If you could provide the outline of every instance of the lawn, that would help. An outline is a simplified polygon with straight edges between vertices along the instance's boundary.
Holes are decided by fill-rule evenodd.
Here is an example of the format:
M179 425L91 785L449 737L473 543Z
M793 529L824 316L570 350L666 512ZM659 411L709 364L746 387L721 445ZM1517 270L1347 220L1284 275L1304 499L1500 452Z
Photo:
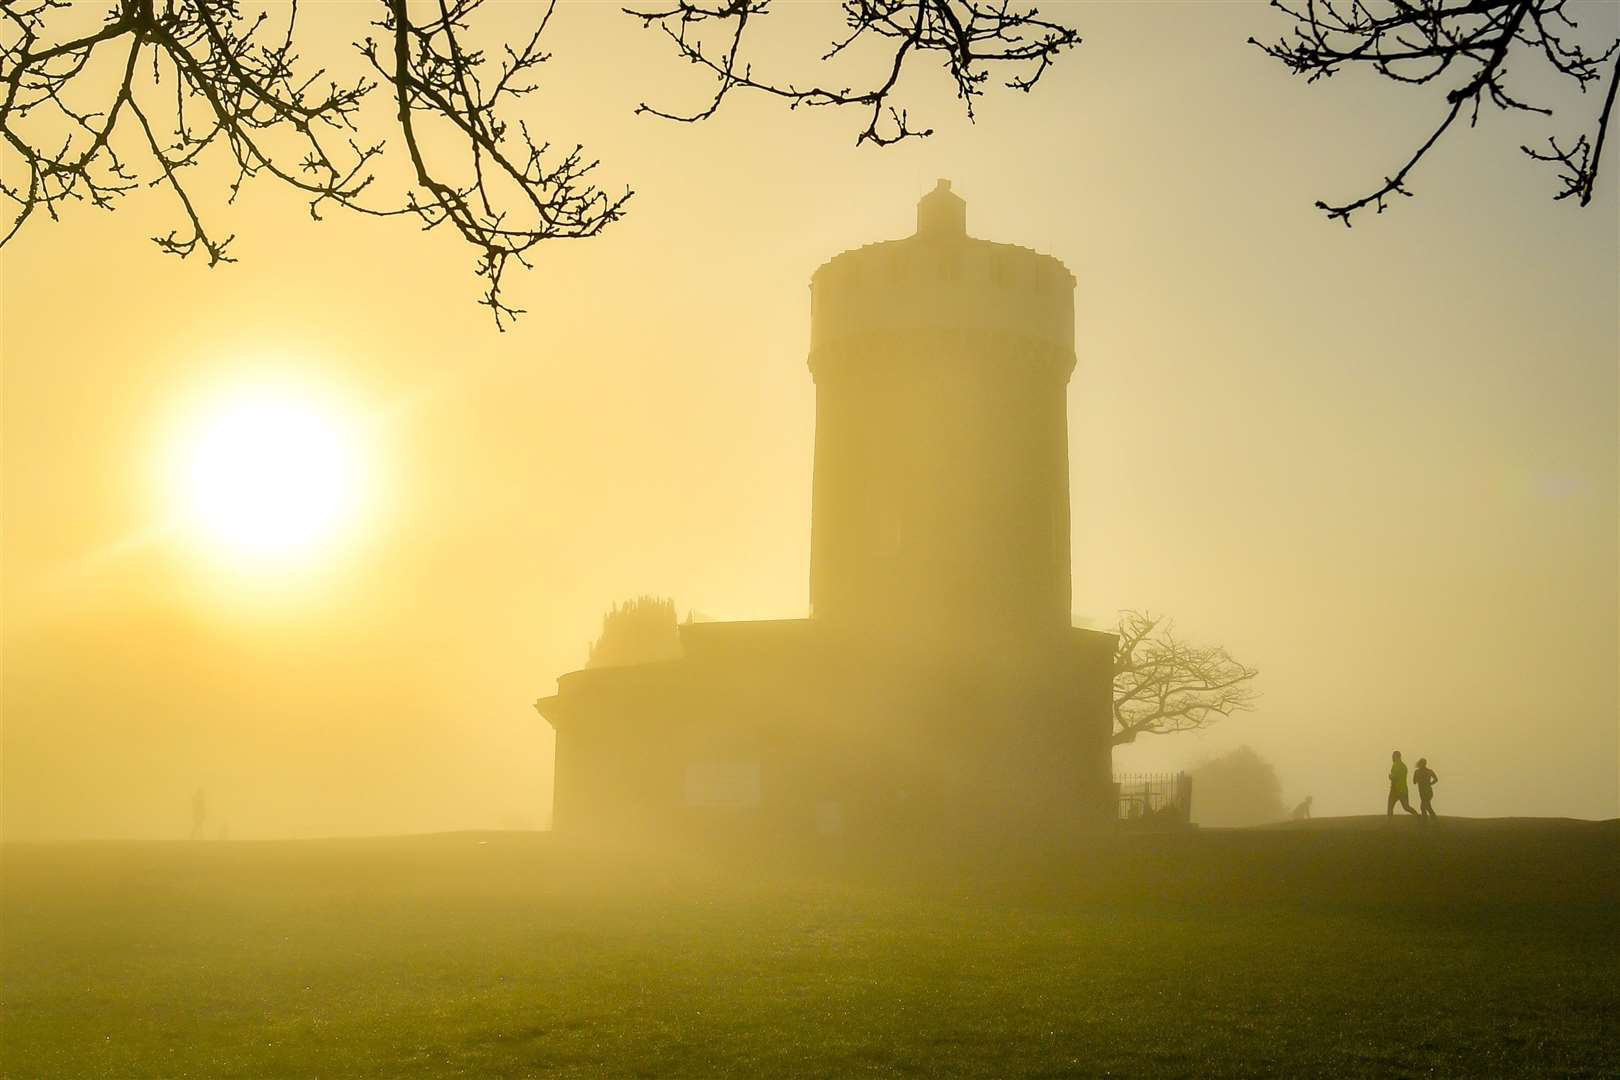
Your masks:
M1353 820L1293 828L1130 837L1060 858L884 859L828 850L791 868L756 859L626 858L570 849L541 834L507 833L368 840L214 844L6 846L0 859L0 1074L9 1077L1003 1076L1620 1075L1620 824L1528 821L1414 823Z

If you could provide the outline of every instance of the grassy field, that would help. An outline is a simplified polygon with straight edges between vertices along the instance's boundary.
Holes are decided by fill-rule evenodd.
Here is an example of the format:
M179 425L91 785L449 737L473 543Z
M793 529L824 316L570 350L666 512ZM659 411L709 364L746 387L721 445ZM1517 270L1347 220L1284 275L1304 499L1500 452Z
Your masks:
M8 846L0 859L0 1073L7 1077L1054 1076L1121 1075L1620 1076L1620 833L1617 823L1448 821L1433 830L1379 819L1266 830L1138 837L1042 866L1009 857L927 865L828 852L814 864L764 870L757 861L631 860L571 851L536 833L250 844Z

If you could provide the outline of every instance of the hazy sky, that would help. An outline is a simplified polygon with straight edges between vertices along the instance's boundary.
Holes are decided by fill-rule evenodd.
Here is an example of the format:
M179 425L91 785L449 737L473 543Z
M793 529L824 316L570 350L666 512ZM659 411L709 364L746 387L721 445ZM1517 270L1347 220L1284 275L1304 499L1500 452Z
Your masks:
M1550 201L1555 179L1517 151L1523 127L1494 114L1444 142L1410 183L1417 196L1346 231L1311 208L1315 198L1359 196L1425 135L1435 104L1349 75L1308 88L1242 42L1284 29L1262 3L1055 4L1086 38L1031 94L988 98L970 127L929 72L907 101L937 135L886 151L853 146L860 118L741 99L696 128L631 115L637 101L698 102L692 71L610 5L564 4L554 19L550 73L526 114L558 143L586 142L608 187L634 186L629 216L596 240L551 245L509 288L528 316L500 336L477 305L470 253L451 236L339 215L314 224L299 203L259 183L219 218L241 263L213 270L160 255L147 238L175 224L161 192L133 197L113 216L75 206L60 225L37 220L4 253L4 834L8 839L183 835L198 785L236 836L429 830L546 822L551 733L529 704L575 667L614 601L653 592L717 618L802 617L806 612L813 387L806 368L809 274L841 249L910 232L916 199L945 176L967 200L970 232L1055 254L1077 275L1078 368L1070 390L1075 614L1103 625L1123 606L1169 611L1187 638L1222 643L1261 671L1262 705L1202 735L1149 740L1116 756L1120 768L1175 767L1247 742L1275 763L1289 800L1315 794L1317 814L1380 812L1389 749L1431 758L1443 813L1614 816L1620 812L1620 217L1620 158L1611 159L1590 209ZM267 378L307 387L357 423L368 468L343 542L309 564L245 573L222 565L185 532L165 532L167 449L209 396ZM338 47L370 11L351 3L317 11ZM507 2L498 17L527 21L533 6ZM1586 17L1620 23L1620 8L1603 3Z

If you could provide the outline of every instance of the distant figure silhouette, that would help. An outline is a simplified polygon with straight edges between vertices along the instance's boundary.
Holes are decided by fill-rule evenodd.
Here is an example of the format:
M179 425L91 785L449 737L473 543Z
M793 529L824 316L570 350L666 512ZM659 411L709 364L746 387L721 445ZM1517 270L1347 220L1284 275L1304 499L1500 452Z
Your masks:
M1419 812L1410 806L1407 779L1408 770L1399 751L1392 751L1392 764L1389 774L1390 785L1386 812L1386 816L1392 816L1394 808L1398 802L1407 813L1418 816Z
M1427 766L1426 757L1417 760L1417 767L1412 774L1412 778L1418 789L1420 797L1421 815L1426 818L1436 818L1437 815L1432 806L1433 788L1438 781L1437 774Z
M207 819L207 797L204 789L200 787L195 790L192 800L192 809L193 825L191 837L194 841L202 838Z
M1294 821L1309 820L1311 817L1311 809L1313 798L1312 796L1308 796L1295 807L1292 813L1292 817Z

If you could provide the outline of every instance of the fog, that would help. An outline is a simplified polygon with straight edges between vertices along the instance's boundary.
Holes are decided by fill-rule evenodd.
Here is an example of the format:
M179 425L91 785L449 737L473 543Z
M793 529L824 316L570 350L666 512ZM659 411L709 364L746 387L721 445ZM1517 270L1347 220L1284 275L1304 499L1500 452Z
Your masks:
M741 99L695 127L632 115L638 101L662 93L702 97L688 70L609 5L562 4L544 91L529 106L559 145L581 140L602 161L599 183L636 188L626 219L592 240L548 246L508 287L528 314L502 335L479 306L469 255L451 236L335 214L317 224L297 201L252 184L225 218L241 263L214 269L161 256L147 238L172 224L161 191L135 195L113 216L75 206L61 223L35 222L3 252L3 836L9 840L187 836L196 789L235 839L547 826L551 808L552 733L531 704L579 667L612 606L645 593L719 620L802 618L807 611L815 388L807 371L810 273L841 250L911 232L917 199L944 176L967 201L970 232L1055 255L1075 274L1077 368L1068 392L1074 617L1105 630L1123 608L1169 612L1180 633L1260 668L1258 706L1198 733L1144 737L1114 754L1121 771L1186 768L1246 745L1275 768L1284 807L1312 795L1317 816L1380 812L1391 749L1427 758L1444 778L1442 814L1613 817L1620 813L1620 169L1609 168L1589 209L1550 201L1554 179L1519 153L1516 124L1494 115L1444 141L1410 184L1417 196L1344 230L1311 205L1374 185L1429 129L1404 96L1349 77L1306 88L1242 42L1281 31L1263 4L1088 4L1071 9L1085 39L1030 95L990 96L970 126L940 86L920 81L911 99L937 134L891 149L855 148L856 117ZM342 535L305 563L242 570L167 527L165 454L196 401L266 374L314 387L357 421L366 464Z

